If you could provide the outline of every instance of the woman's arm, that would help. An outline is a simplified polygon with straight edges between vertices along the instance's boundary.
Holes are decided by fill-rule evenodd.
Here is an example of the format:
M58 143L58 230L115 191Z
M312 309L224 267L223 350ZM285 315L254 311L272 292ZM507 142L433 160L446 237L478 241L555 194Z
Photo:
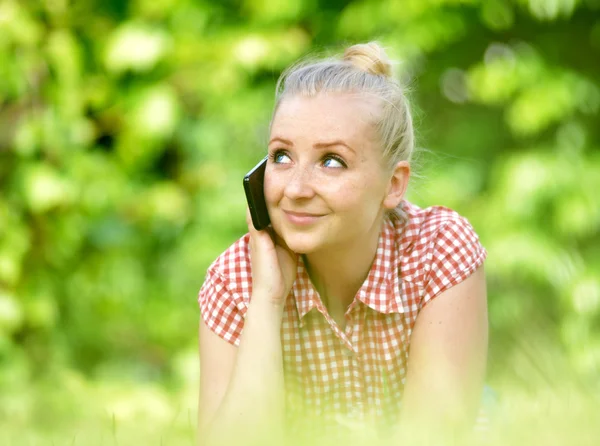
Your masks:
M488 329L486 284L483 266L462 282L443 292L425 306L418 315L412 334L403 402L401 427L420 437L423 432L433 432L445 435L451 432L460 432L472 425L478 412L486 367L488 340Z
M281 445L284 419L284 386L280 331L285 301L296 275L297 256L279 243L268 231L258 231L254 229L248 211L247 220L250 236L250 254L252 266L252 294L246 315L238 349L227 343L210 330L203 321L200 325L200 367L199 434L200 444L208 446L234 444L248 445L257 444L264 445L266 441Z
M246 444L253 444L253 437L264 444L264 435L269 436L268 440L277 439L282 433L277 431L283 424L284 409L283 376L280 338L281 310L269 303L265 303L260 299L253 299L248 310L238 349L216 335L202 321L200 327L200 359L201 365L199 411L199 437L201 445ZM260 433L261 427L270 431Z

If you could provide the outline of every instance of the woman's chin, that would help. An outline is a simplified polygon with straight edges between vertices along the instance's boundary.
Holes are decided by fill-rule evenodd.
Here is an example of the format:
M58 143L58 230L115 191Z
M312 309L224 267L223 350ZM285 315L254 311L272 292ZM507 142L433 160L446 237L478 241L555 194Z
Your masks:
M312 237L292 235L287 235L283 237L286 244L291 251L297 254L302 255L309 254L319 249L319 243Z
M304 255L312 253L314 250L313 248L304 244L292 244L291 247L288 243L288 246L292 252L293 252L299 255Z
M273 227L275 231L291 251L299 255L310 254L323 248L323 243L326 238L326 234L323 233L322 228L318 227L306 228L297 228L279 221L273 221Z

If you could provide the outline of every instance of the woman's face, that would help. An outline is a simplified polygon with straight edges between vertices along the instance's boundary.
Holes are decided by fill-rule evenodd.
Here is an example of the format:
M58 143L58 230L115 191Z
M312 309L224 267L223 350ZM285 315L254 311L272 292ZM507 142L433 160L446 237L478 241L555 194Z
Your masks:
M366 100L364 96L344 94L322 94L314 97L293 96L282 100L273 119L268 149L270 157L265 174L265 193L267 205L274 230L281 236L292 251L302 254L309 254L325 249L339 248L379 232L379 225L385 209L395 207L396 201L385 200L390 188L391 173L386 169L380 148L377 143L373 122L378 110L376 100Z

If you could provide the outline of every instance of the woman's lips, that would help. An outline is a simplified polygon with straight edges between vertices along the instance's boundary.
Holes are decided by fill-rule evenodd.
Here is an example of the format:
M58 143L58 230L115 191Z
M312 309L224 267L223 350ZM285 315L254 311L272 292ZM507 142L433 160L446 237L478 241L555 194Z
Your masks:
M284 210L284 214L285 214L288 221L293 224L299 226L304 226L309 225L314 223L320 219L325 215L323 214L314 214L310 213L296 212Z

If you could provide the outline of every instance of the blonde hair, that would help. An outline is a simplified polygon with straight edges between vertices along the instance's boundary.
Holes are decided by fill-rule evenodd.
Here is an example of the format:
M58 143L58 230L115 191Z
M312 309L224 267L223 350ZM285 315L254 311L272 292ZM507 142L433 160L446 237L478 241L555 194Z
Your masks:
M393 78L392 65L383 48L376 42L365 43L348 47L341 58L330 58L314 61L304 61L292 66L285 71L277 82L275 114L280 103L286 96L315 96L320 93L361 93L376 97L381 100L381 113L376 123L376 129L382 149L382 153L390 168L400 161L410 161L414 151L414 137L413 122L408 101L399 82Z
M386 164L391 169L400 161L410 161L413 155L415 143L413 123L408 101L400 84L393 76L392 65L383 48L376 42L353 45L346 49L342 57L303 61L290 67L282 74L277 83L275 113L283 98L290 96L315 96L321 93L361 93L378 98L381 102L381 112L375 123L375 128ZM400 206L396 211L402 217L406 217Z

